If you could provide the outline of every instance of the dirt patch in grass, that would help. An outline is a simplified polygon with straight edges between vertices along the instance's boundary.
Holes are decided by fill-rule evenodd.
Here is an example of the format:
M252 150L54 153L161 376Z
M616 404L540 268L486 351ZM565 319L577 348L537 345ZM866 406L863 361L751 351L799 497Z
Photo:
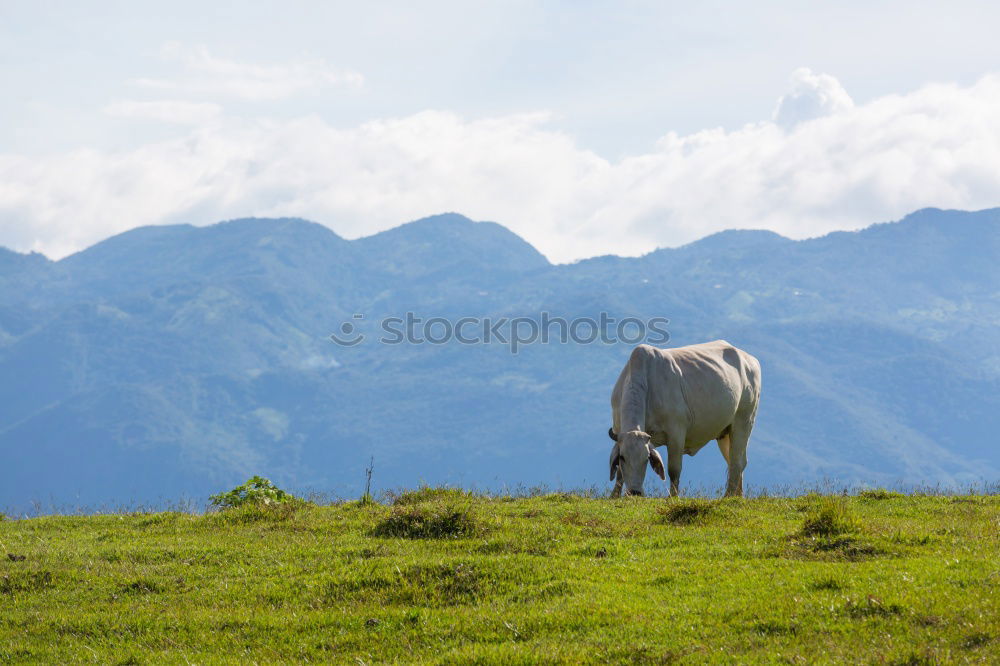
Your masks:
M417 539L428 538L438 539L457 538L464 538L478 535L485 531L481 522L468 508L449 504L418 504L420 505L396 507L389 516L375 527L372 534L379 537L396 537Z

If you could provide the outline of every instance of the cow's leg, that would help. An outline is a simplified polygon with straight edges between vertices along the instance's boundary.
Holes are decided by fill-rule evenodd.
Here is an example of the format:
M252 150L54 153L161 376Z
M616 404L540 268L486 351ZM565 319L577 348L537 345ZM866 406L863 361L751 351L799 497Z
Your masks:
M682 443L677 445L672 444L668 444L668 460L667 469L670 482L670 496L675 497L679 495L679 489L682 467L683 451L683 440L680 440Z
M611 494L611 498L618 498L621 496L623 485L623 477L620 466L617 471L615 486L614 487Z
M666 430L665 436L667 444L667 467L668 477L670 481L670 496L675 497L679 495L679 490L684 450L686 438L686 432L683 428L671 427Z
M747 461L747 447L752 423L738 421L733 424L729 438L730 442L729 450L727 486L725 496L743 496L743 474Z
M730 456L730 447L731 445L729 431L727 430L725 434L717 438L717 444L728 466Z

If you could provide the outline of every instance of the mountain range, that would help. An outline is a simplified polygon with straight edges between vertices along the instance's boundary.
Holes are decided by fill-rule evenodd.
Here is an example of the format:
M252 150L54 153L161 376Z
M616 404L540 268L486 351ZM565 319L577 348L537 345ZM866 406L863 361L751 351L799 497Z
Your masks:
M635 258L605 256L557 266L503 226L447 213L349 242L320 224L298 219L239 219L204 227L180 225L135 228L58 261L0 248L0 508L47 507L51 510L205 499L258 473L291 490L353 497L362 489L370 460L375 489L443 483L498 489L539 485L569 488L607 484L609 394L631 344L528 344L515 353L505 344L382 344L378 324L387 317L537 317L543 312L562 317L668 318L669 347L723 337L761 359L764 392L749 452L747 485L756 488L815 483L967 483L1000 478L1000 266L1000 209L971 212L924 209L897 221L797 242L767 231L733 230ZM683 486L721 487L726 474L721 456L710 447L685 462ZM330 339L346 325L367 337L355 346L340 346Z

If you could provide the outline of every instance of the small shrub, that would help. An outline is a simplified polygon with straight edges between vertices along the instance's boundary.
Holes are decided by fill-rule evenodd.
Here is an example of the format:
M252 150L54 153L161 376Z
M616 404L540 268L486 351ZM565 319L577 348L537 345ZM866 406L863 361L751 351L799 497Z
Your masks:
M812 510L805 518L801 532L804 536L833 537L857 531L860 527L860 522L851 512L848 506L841 501L830 498L825 498L818 509Z
M422 505L397 507L392 512L389 517L377 525L373 532L374 536L387 537L418 538L457 538L473 536L481 531L481 523L466 509L446 504L428 505Z
M254 476L245 483L227 492L209 496L212 506L222 509L240 507L248 504L259 505L267 505L288 503L304 505L305 501L278 488L268 479L258 476Z

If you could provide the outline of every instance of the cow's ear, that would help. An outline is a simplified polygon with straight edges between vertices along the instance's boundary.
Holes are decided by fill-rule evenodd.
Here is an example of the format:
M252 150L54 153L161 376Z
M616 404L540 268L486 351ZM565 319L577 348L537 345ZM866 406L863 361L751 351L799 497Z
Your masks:
M612 449L609 463L610 465L610 481L615 481L617 472L620 463L619 444L616 443Z
M663 462L661 457L654 447L649 446L649 463L656 474L663 480L665 480L665 472Z

